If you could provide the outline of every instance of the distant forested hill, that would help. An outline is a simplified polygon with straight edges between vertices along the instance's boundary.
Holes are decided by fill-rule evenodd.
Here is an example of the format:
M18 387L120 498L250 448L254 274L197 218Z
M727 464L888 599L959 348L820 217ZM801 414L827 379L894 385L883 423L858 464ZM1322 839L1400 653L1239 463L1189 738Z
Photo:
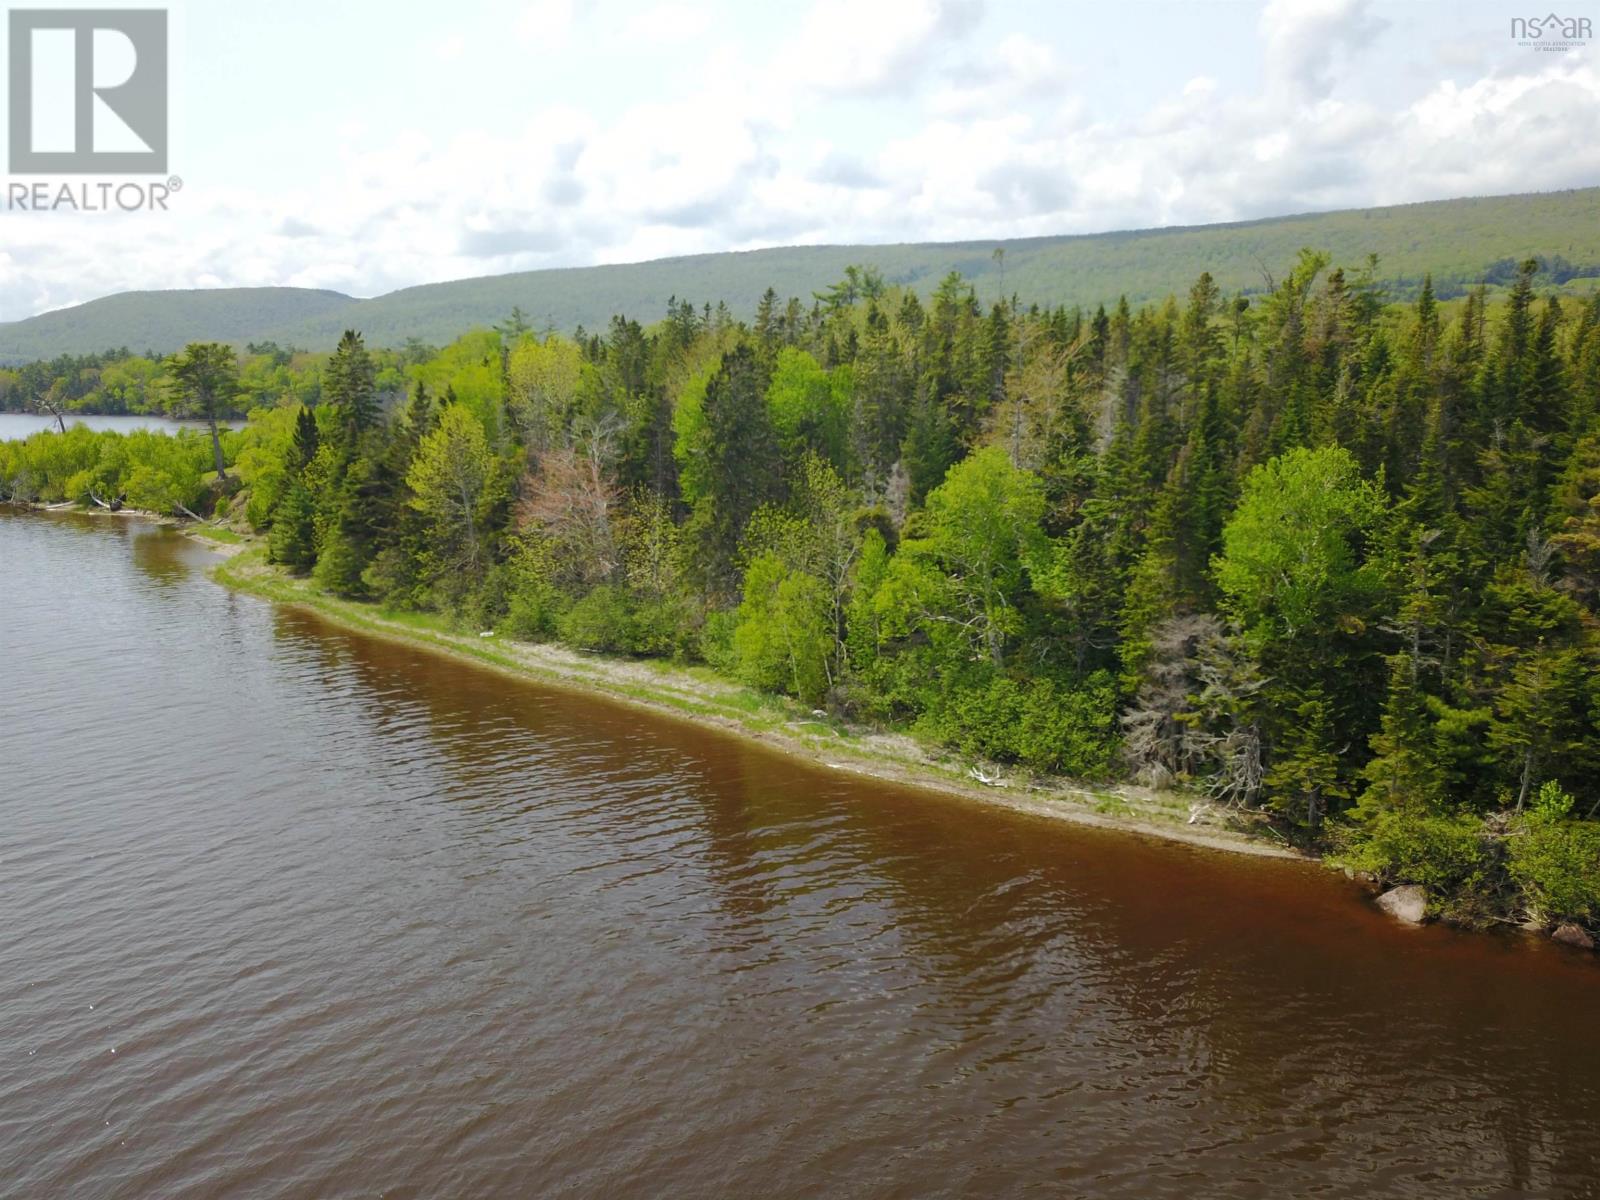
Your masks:
M222 341L244 345L265 329L317 320L359 303L351 297L333 291L279 287L128 291L18 322L0 324L0 360L31 360L124 347L137 352L152 350L165 354L192 341Z
M534 271L418 286L362 301L333 292L282 287L124 293L0 327L0 360L19 361L119 347L169 352L192 340L275 341L308 349L329 349L346 327L360 328L371 345L396 345L411 336L442 344L469 328L494 324L518 306L535 327L600 329L617 312L648 322L664 314L669 297L728 304L738 316L749 316L766 288L804 300L840 278L849 264L872 265L888 283L910 285L925 293L952 270L977 282L981 298L992 300L1002 286L1026 303L1092 306L1125 295L1134 304L1182 294L1202 271L1209 271L1224 292L1265 290L1267 271L1290 263L1303 245L1328 250L1337 264L1355 267L1376 253L1379 277L1397 298L1410 298L1425 273L1432 272L1438 297L1449 298L1475 282L1508 283L1519 261L1534 255L1547 263L1545 285L1600 276L1600 187L1553 193L1453 200L1193 227L980 242L790 247L681 257L634 264Z

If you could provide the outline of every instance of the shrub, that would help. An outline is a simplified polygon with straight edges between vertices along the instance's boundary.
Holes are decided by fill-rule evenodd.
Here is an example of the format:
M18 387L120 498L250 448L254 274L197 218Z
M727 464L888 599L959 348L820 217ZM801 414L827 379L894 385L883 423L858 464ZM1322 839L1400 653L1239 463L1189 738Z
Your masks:
M918 723L919 729L966 754L1019 762L1036 771L1095 777L1106 772L1116 746L1114 731L1115 695L1110 675L1100 671L1076 688L1044 677L1020 682L1005 674L977 672L930 696L929 706Z
M707 617L701 633L700 652L705 662L719 672L731 676L736 675L737 663L733 648L733 638L738 619L736 610L711 611Z
M466 591L460 596L454 611L457 620L469 629L488 630L501 626L508 616L511 584L510 573L504 565L496 565L486 571L480 584Z
M631 606L626 591L615 585L603 584L594 588L557 618L557 626L562 640L581 649L610 652L627 652L630 647Z
M1034 679L1022 694L1016 741L1017 757L1035 769L1086 777L1101 776L1106 772L1118 744L1114 733L1115 691L1110 674L1101 671L1077 688L1069 688L1046 679Z
M507 574L506 630L515 637L531 640L545 640L557 636L559 618L567 606L567 598L553 580L553 560L548 542L541 538L519 537L506 567Z
M1520 893L1524 905L1530 914L1549 919L1590 919L1600 912L1600 824L1568 818L1573 799L1556 785L1547 783L1541 790L1531 812L1516 822L1507 840L1507 872Z
M293 487L298 485L298 479L283 470L266 471L255 479L251 485L245 512L246 519L254 531L259 532L271 525L278 507Z
M641 655L670 657L680 659L690 657L697 643L698 625L693 605L685 597L669 595L660 597L643 597L635 600L630 631L630 652Z
M1416 808L1388 808L1374 814L1361 825L1345 827L1343 862L1355 870L1371 873L1386 883L1415 883L1436 891L1481 890L1488 864L1481 822L1468 815L1444 816Z
M364 594L362 575L365 564L359 551L351 539L335 529L328 537L318 555L311 575L319 587L341 596L358 597Z

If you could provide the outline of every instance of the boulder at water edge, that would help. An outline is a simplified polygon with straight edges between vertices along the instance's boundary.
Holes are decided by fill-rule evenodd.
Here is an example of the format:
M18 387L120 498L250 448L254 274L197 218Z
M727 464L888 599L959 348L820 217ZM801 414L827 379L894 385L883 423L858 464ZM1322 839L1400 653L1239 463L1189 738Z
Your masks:
M1399 886L1388 891L1379 897L1378 904L1385 912L1399 920L1411 924L1420 924L1425 920L1427 903L1426 892L1422 886L1413 884Z
M1596 945L1591 935L1580 926L1574 923L1568 922L1558 926L1551 934L1552 939L1567 945L1578 947L1587 950L1593 950Z

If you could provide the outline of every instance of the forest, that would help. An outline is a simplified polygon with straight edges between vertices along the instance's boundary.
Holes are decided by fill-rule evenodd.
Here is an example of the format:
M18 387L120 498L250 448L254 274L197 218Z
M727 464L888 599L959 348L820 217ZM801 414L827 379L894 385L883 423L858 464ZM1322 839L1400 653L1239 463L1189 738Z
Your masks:
M441 347L370 348L351 330L331 354L199 343L168 359L128 355L68 364L135 411L158 408L208 419L211 431L115 435L74 428L0 444L0 494L19 502L80 502L223 520L261 535L273 560L340 596L451 614L464 626L608 653L692 661L855 722L908 730L979 762L1191 792L1382 882L1423 884L1437 913L1462 922L1600 922L1600 300L1540 289L1536 261L1517 263L1502 286L1443 302L1426 279L1414 299L1391 301L1369 262L1341 267L1309 249L1256 295L1226 294L1204 273L1182 299L1088 310L1028 305L952 275L924 298L863 267L806 300L766 292L752 321L678 299L650 326L626 316L571 337L533 330L521 313ZM0 386L37 402L18 371Z

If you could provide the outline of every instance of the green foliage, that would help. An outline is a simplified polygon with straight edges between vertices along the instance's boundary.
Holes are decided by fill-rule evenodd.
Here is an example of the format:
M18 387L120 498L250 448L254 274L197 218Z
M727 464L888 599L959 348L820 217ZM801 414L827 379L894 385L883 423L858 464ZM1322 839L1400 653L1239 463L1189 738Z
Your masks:
M1401 654L1392 659L1390 686L1381 728L1371 739L1372 757L1362 772L1369 784L1360 801L1361 810L1370 814L1410 806L1430 812L1442 809L1447 799L1447 784L1440 759L1437 727L1420 694L1416 679L1417 665L1410 655Z
M1530 796L1534 778L1545 770L1567 771L1581 765L1591 727L1586 719L1587 697L1584 691L1591 677L1583 656L1577 649L1548 646L1541 641L1519 657L1500 690L1495 705L1495 716L1488 728L1488 746L1517 768L1515 807L1520 810Z
M1319 688L1302 689L1287 713L1265 781L1273 807L1314 838L1327 810L1350 794L1341 771L1340 755L1333 741L1334 731L1330 706Z
M536 535L524 534L516 539L507 565L511 575L508 600L507 631L518 637L538 641L556 636L558 620L568 601L555 580L556 564L548 541Z
M126 434L97 433L80 424L63 433L40 432L18 442L0 443L0 496L30 502L75 502L88 505L95 496L108 503L120 498L130 506L168 515L180 515L204 505L204 473L212 454L204 438L188 430L175 435L145 431Z
M830 682L829 666L834 640L829 624L830 602L825 585L816 577L789 569L778 554L769 552L759 555L745 571L743 600L737 611L731 643L736 676L754 686L793 695L812 705L821 700Z
M1223 530L1223 552L1215 564L1216 579L1228 608L1256 641L1287 640L1364 610L1380 586L1376 570L1365 561L1364 544L1384 509L1380 488L1362 478L1359 462L1344 448L1328 447L1315 450L1297 449L1257 467L1245 480L1238 508Z
M685 476L698 481L704 490L694 499L693 534L699 545L698 567L709 587L721 591L734 579L740 539L750 518L763 504L780 498L784 489L778 442L765 401L766 372L755 352L745 345L727 354L707 383L701 408L702 427L688 431L698 442L684 448Z
M377 395L376 368L360 334L352 330L346 330L323 372L323 394L338 416L346 440L352 442L376 425L380 411Z
M165 515L182 515L193 504L198 503L200 472L195 469L183 470L179 463L170 468L144 463L135 467L123 483L123 491L130 506Z
M1532 815L1535 819L1546 823L1563 820L1570 815L1575 803L1574 798L1561 787L1559 783L1553 780L1547 780L1541 786L1534 798L1532 806Z
M497 431L501 428L503 411L501 347L498 337L491 332L480 329L462 335L411 369L411 376L432 396L445 398L448 404L459 404L473 413L485 431Z
M1569 819L1575 800L1554 781L1547 781L1540 789L1529 812L1515 824L1507 841L1508 851L1507 872L1519 890L1524 907L1542 920L1590 920L1600 915L1600 824Z
M823 369L809 353L787 346L778 352L767 394L767 404L785 461L798 462L808 453L816 455L842 471L846 466L849 391L847 371L829 372Z
M707 664L722 674L734 676L738 668L738 661L734 646L734 637L738 623L737 610L725 609L708 613L701 631L699 649L700 655Z
M710 493L709 433L706 426L704 408L706 390L720 365L721 358L689 377L680 390L672 413L673 451L678 467L678 485L682 501L691 508L698 506Z
M881 531L869 527L863 534L859 554L850 579L851 593L846 615L846 645L849 662L859 669L866 669L876 662L883 635L875 598L887 575L890 558L888 547Z
M889 636L920 632L942 646L953 661L981 658L1000 664L1008 641L1023 629L1022 611L1031 569L1046 563L1048 543L1040 524L1045 506L1039 479L1013 466L1003 450L990 446L953 467L942 485L929 494L922 524L914 537L909 535L891 563L873 604Z
M478 575L485 564L486 551L483 522L494 467L484 430L477 417L464 406L450 406L441 417L437 428L420 441L406 480L413 495L409 504L427 520L430 532L424 573L436 579Z
M1100 671L1076 688L1045 678L1021 679L979 668L932 691L918 728L969 755L1020 763L1038 772L1063 773L1085 779L1105 775L1116 750L1115 723L1116 695L1110 674Z
M632 608L627 651L635 655L687 660L694 657L700 631L700 614L692 599L684 595L671 593L656 595L634 592L630 595Z
M275 511L296 478L316 452L314 436L309 452L302 458L300 451L303 425L309 424L313 432L316 426L309 409L279 408L257 410L237 438L233 455L238 478L247 490L246 515L253 529L259 531L267 528L272 522Z
M1484 889L1490 869L1486 842L1480 822L1466 814L1436 814L1414 807L1385 809L1352 834L1343 860L1354 869L1371 873L1388 883L1416 883L1436 893L1478 892Z
M510 352L507 361L508 393L506 403L508 414L527 446L540 451L548 447L570 427L584 393L593 385L588 377L593 369L584 362L580 348L564 338L552 337L542 342L525 336Z
M1537 293L1570 264L1495 267L1496 287L1442 302L1439 274L1414 307L1386 306L1373 263L1344 266L1339 246L1285 255L1266 295L1237 295L1220 260L1179 305L1030 308L943 273L925 296L857 263L814 302L764 293L753 329L728 308L673 297L657 325L618 315L597 335L535 334L518 315L443 346L370 350L352 333L332 356L255 343L239 364L237 391L254 409L247 425L215 435L101 435L82 428L0 444L0 498L148 505L181 515L221 504L267 533L271 555L343 594L605 652L703 659L720 673L1032 770L1106 776L1118 759L1150 784L1201 790L1217 807L1264 809L1279 831L1309 845L1336 843L1381 878L1423 881L1444 910L1475 916L1523 907L1596 921L1584 891L1600 787L1600 628L1594 528L1600 487L1600 298L1563 305ZM0 370L0 402L64 411L95 396L141 406L205 346L169 362L121 353ZM1021 251L1007 256L1008 283L1030 270Z
M302 480L297 478L289 486L282 500L275 509L268 542L270 561L280 563L299 573L308 572L316 563L315 507L312 496Z
M173 407L173 411L203 418L209 423L213 447L213 466L219 478L225 474L225 460L220 442L218 423L231 409L240 389L236 354L231 347L217 343L192 343L169 363L168 368L176 391L181 399Z
M594 588L556 619L561 640L581 649L616 653L632 651L632 611L626 591L617 585L603 584Z
M365 582L363 577L368 561L359 543L340 523L335 525L319 541L312 576L318 586L337 595L359 597L365 593Z
M637 656L688 658L698 631L694 611L686 598L675 596L642 596L619 584L600 584L569 605L553 612L553 630L562 641L579 649ZM514 621L520 604L526 607L530 602L527 593L521 592L513 603Z

